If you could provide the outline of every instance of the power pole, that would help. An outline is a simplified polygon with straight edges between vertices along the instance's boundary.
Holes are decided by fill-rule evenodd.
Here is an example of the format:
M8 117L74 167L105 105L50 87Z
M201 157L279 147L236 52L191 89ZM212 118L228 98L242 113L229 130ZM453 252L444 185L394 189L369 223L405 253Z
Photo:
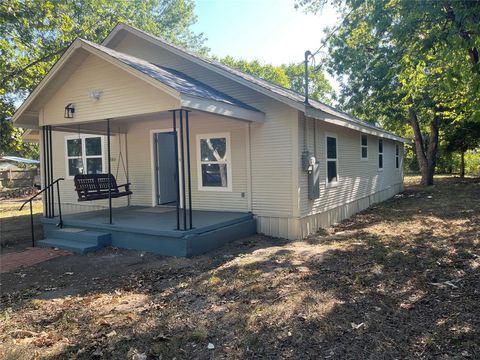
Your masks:
M305 98L304 102L305 104L309 104L309 97L308 93L309 83L308 64L309 58L312 54L308 49L305 53L305 58L304 62L305 70Z

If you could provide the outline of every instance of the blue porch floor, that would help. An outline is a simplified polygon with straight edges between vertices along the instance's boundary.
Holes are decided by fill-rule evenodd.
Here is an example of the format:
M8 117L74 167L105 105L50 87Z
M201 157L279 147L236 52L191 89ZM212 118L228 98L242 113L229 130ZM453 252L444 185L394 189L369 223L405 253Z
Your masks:
M109 214L108 209L64 215L63 220L65 231L61 232L55 226L59 219L43 219L44 229L47 238L64 238L62 234L69 236L61 241L75 241L75 231L68 232L69 228L80 230L100 232L104 234L110 234L112 246L130 249L143 250L168 255L187 257L207 252L231 241L254 234L256 230L255 220L252 213L194 210L192 215L194 228L186 231L176 230L176 208L162 207L157 208L134 206L113 209L113 224L109 224ZM182 212L180 213L181 226L183 222Z

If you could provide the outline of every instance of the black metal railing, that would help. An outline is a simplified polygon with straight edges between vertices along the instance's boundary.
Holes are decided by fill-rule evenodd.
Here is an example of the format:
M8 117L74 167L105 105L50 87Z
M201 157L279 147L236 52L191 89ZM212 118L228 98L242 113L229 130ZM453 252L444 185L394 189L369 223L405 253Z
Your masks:
M53 187L56 183L57 187L58 208L59 214L59 222L56 226L62 228L63 226L63 222L61 208L59 181L64 180L64 178L59 178L55 180L50 184L42 189L36 194L24 202L18 211L21 211L27 203L29 203L30 209L30 222L31 230L32 246L35 247L34 223L33 218L33 210L32 201L38 196L48 190L48 191L53 193L54 190ZM47 204L53 208L53 196L51 199L51 204ZM54 218L53 214L46 217Z

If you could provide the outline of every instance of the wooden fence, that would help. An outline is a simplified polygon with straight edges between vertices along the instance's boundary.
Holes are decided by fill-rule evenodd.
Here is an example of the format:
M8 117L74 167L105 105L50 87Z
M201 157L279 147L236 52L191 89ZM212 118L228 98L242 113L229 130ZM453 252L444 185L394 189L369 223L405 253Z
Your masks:
M35 185L39 180L39 174L37 169L21 169L17 170L0 170L0 188L12 188L31 187Z

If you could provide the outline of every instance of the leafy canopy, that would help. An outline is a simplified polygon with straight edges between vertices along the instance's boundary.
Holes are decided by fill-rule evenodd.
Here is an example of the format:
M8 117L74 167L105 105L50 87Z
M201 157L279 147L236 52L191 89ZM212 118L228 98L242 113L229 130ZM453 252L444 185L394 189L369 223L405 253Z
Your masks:
M376 0L371 1L357 0L297 0L296 6L315 12L330 3L341 12L345 20L339 30L328 40L329 54L327 65L328 71L339 78L342 84L339 100L343 108L364 119L378 122L387 128L407 136L415 136L416 152L421 167L435 168L435 163L439 130L450 124L460 123L468 120L480 122L480 67L479 58L480 38L480 2L467 0L446 1Z
M122 22L132 25L198 52L206 53L207 49L203 46L204 38L202 34L194 34L189 28L196 20L194 13L194 5L193 0L17 0L2 0L0 4L0 85L0 153L20 154L25 150L20 142L21 130L14 130L9 122L16 105L28 95L40 81L70 43L78 36L94 42L101 42L118 22Z
M241 60L237 60L229 56L218 60L222 63L228 66L242 71L249 74L254 75L283 87L288 88L304 95L304 67L303 63L293 64L283 64L279 66L275 66L270 64L263 64L256 60L251 61ZM319 71L315 71L312 65L309 72L309 96L317 100L327 103L331 103L331 99L333 90L324 73Z
M444 118L458 121L467 118L478 117L478 103L472 100L479 94L479 83L480 65L478 61L478 48L480 44L480 3L475 1L431 1L385 0L368 1L358 0L300 0L295 4L309 11L318 11L328 3L334 5L346 18L341 28L330 38L328 69L342 80L343 85L340 100L344 108L352 111L364 118L379 119L388 124L406 119L406 109L414 103L423 109L436 108Z

